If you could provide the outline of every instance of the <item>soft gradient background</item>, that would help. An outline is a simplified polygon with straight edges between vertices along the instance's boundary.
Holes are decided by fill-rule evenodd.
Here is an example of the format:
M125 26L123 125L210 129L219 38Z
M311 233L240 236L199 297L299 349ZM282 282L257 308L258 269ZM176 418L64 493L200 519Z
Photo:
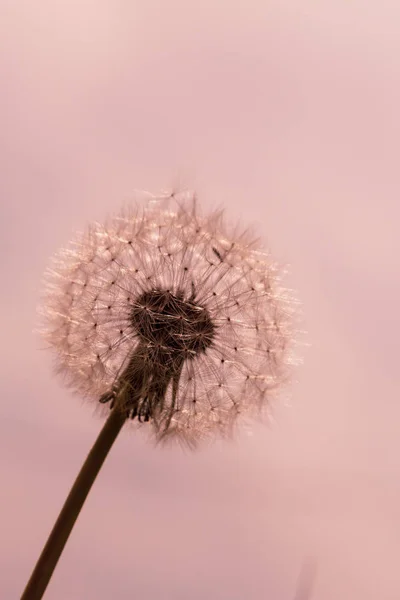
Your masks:
M255 0L239 1L131 0L1 0L0 5L0 130L1 392L0 415L0 598L17 600L75 476L101 426L88 406L81 406L51 374L51 358L32 334L42 274L52 253L68 241L72 232L120 207L139 187L155 192L178 185L195 188L206 206L225 204L232 218L257 224L257 230L281 261L291 263L290 283L304 303L304 324L311 344L292 390L291 407L281 406L270 429L256 427L253 436L242 435L235 443L219 443L193 455L150 448L142 437L124 433L117 442L87 502L47 592L48 600L173 600L293 600L301 565L311 557L317 564L314 600L394 600L400 598L400 515L399 294L400 6L397 0Z

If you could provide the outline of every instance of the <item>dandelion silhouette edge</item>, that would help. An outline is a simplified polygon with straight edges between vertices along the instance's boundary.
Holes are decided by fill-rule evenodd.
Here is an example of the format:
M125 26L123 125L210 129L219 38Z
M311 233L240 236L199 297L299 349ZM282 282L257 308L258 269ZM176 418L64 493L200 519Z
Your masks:
M139 426L147 426L157 441L180 440L194 445L205 438L231 434L238 423L265 415L278 391L287 380L293 360L292 354L294 301L288 290L282 286L280 270L271 257L248 232L226 226L223 211L203 214L193 193L185 193L140 199L132 206L121 211L104 224L92 224L66 248L58 252L44 278L44 296L41 306L41 332L53 352L56 372L63 375L65 384L80 396L110 407L117 405Z

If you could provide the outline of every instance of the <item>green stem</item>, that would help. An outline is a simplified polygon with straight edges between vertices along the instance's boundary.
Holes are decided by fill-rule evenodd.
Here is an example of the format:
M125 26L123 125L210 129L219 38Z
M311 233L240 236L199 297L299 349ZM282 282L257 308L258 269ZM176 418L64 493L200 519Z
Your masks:
M88 494L104 462L126 419L126 414L114 408L111 412L98 437L87 457L67 498L50 535L45 545L23 594L20 600L40 600L44 593L77 518Z

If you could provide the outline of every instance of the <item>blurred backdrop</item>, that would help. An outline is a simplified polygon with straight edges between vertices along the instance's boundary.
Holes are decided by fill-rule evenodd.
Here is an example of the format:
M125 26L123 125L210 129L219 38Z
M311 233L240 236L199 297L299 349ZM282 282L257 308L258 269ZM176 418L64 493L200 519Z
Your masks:
M51 255L90 221L103 218L133 197L135 189L195 188L205 207L225 206L232 220L251 224L281 262L290 264L289 283L303 303L303 324L310 346L304 349L304 366L297 371L289 403L282 401L269 428L258 426L232 443L217 443L194 454L151 448L143 436L125 431L115 445L78 521L47 592L49 600L131 599L156 600L292 600L303 561L313 557L317 565L314 600L394 600L400 598L400 466L398 358L399 354L399 199L400 5L393 0L302 0L194 1L83 0L0 1L1 160L0 193L0 340L0 471L0 597L17 600L66 495L101 426L92 409L72 396L51 373L51 357L33 331L41 277Z

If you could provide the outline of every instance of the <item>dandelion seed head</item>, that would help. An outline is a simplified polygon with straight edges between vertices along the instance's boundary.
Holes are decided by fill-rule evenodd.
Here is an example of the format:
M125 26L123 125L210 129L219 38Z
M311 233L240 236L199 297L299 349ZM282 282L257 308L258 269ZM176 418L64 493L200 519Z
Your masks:
M120 408L138 424L145 423L157 441L175 439L193 444L204 438L231 433L236 424L245 418L261 416L268 410L277 391L287 379L293 359L292 350L294 304L291 295L281 284L281 273L269 254L247 233L226 227L222 212L201 215L194 194L186 192L151 199L124 210L104 225L94 224L76 238L67 249L60 251L45 276L45 298L42 306L43 336L54 350L56 370L64 376L67 385L85 398Z

